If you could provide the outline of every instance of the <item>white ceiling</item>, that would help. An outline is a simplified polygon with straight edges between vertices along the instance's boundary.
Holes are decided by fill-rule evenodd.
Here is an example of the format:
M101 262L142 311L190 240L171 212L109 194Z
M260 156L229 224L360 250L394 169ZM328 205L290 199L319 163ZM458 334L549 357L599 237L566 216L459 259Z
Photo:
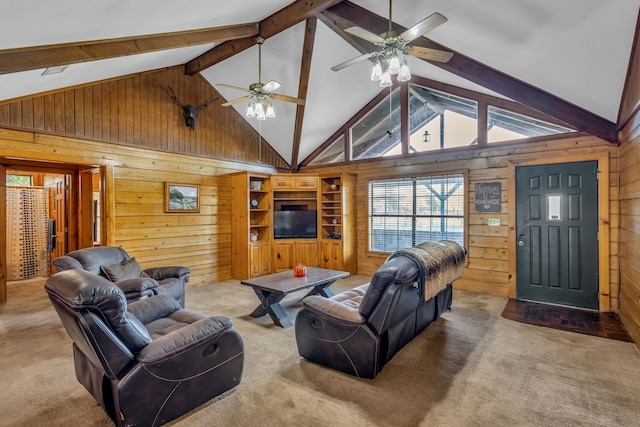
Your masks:
M474 0L396 0L393 4L393 21L408 28L437 10L449 21L427 34L431 40L585 109L612 122L616 121L629 61L640 0ZM188 3L165 0L105 0L96 3L78 0L26 0L3 4L0 31L0 49L112 38L257 22L289 4L290 0L226 1L192 0ZM330 71L330 67L361 54L318 21L299 157L300 162L381 91L377 84L369 81L370 64L366 61L337 72ZM0 101L51 90L184 63L214 47L210 44L71 65L61 74L41 76L43 69L0 75ZM276 93L297 97L304 29L301 23L265 41L262 47L262 82L276 80L283 85ZM201 72L211 84L225 83L245 88L258 81L258 48L254 47ZM287 162L291 161L295 116L295 105L276 101L277 118L263 122L248 120ZM409 59L412 74L489 94L494 93L420 60ZM356 4L388 18L388 2L378 0L351 0ZM226 100L243 96L242 92L215 86ZM247 104L243 102L234 106L242 115Z

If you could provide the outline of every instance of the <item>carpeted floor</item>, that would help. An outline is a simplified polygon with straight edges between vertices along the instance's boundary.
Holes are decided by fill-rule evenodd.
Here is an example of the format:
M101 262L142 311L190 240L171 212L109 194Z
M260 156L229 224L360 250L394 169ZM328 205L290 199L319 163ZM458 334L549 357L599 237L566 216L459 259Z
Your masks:
M529 324L612 339L628 342L632 341L618 316L614 313L602 313L575 308L509 299L503 311L502 316L508 319Z
M306 361L297 355L293 328L284 329L274 326L268 317L254 319L247 316L259 302L253 291L234 280L212 285L187 289L187 308L207 314L222 314L232 318L245 343L245 370L240 386L171 423L176 426L350 426L603 426L632 426L640 424L640 353L634 344L513 322L500 316L508 299L455 291L453 307L396 355L374 380L357 379ZM92 398L75 379L70 340L42 290L42 282L12 284L9 289L9 303L0 308L0 426L108 426L112 423ZM366 277L356 276L338 282L332 287L336 292L366 282ZM300 294L292 294L284 300L284 308L293 315L299 307Z

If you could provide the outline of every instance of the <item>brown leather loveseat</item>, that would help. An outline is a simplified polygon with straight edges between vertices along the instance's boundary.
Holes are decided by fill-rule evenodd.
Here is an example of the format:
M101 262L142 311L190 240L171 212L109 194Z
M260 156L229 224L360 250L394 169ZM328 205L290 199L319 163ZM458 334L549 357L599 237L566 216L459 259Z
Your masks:
M131 257L123 248L114 246L100 246L76 250L55 259L52 262L58 272L73 269L85 270L109 280L122 289L128 301L130 302L156 295L166 295L174 298L184 309L185 303L185 285L188 281L190 272L189 268L182 266L168 266L148 268L143 270L135 259Z
M327 298L319 296L309 296L303 299L303 308L298 312L295 323L295 334L299 354L309 360L358 377L374 378L394 355L452 305L452 282L461 276L464 268L466 249L452 241L422 243L414 248L394 252L377 270L372 277L371 282Z

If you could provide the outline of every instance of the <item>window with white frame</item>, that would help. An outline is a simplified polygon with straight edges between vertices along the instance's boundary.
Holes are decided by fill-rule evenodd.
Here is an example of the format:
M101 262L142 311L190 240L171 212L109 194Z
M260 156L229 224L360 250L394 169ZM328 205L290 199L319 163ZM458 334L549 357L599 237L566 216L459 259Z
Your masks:
M377 252L392 252L399 249L411 247L426 241L435 241L444 239L453 240L464 246L465 202L465 178L463 174L453 174L449 175L418 177L398 179L376 180L369 182L368 214L369 232L369 250Z

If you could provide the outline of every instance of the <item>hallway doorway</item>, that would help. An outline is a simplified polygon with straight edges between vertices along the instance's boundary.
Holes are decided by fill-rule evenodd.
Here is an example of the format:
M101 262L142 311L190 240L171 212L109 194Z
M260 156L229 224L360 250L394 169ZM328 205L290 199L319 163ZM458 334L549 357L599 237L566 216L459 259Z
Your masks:
M32 220L26 221L22 218L16 218L16 213L6 211L9 205L5 202L0 216L0 226L4 233L0 233L0 238L4 250L0 258L6 268L6 277L0 279L0 303L6 303L8 290L7 280L29 280L37 276L45 277L56 272L50 261L75 249L100 245L104 239L101 226L104 191L102 187L103 168L92 166L24 161L0 159L0 177L3 188L2 195L6 202L10 195L18 194L44 193L45 199L38 202L45 206L37 206L37 222L46 221L45 230L40 227L36 231L32 231ZM34 271L25 268L24 260L31 262L31 257L43 262L47 268L39 268Z

